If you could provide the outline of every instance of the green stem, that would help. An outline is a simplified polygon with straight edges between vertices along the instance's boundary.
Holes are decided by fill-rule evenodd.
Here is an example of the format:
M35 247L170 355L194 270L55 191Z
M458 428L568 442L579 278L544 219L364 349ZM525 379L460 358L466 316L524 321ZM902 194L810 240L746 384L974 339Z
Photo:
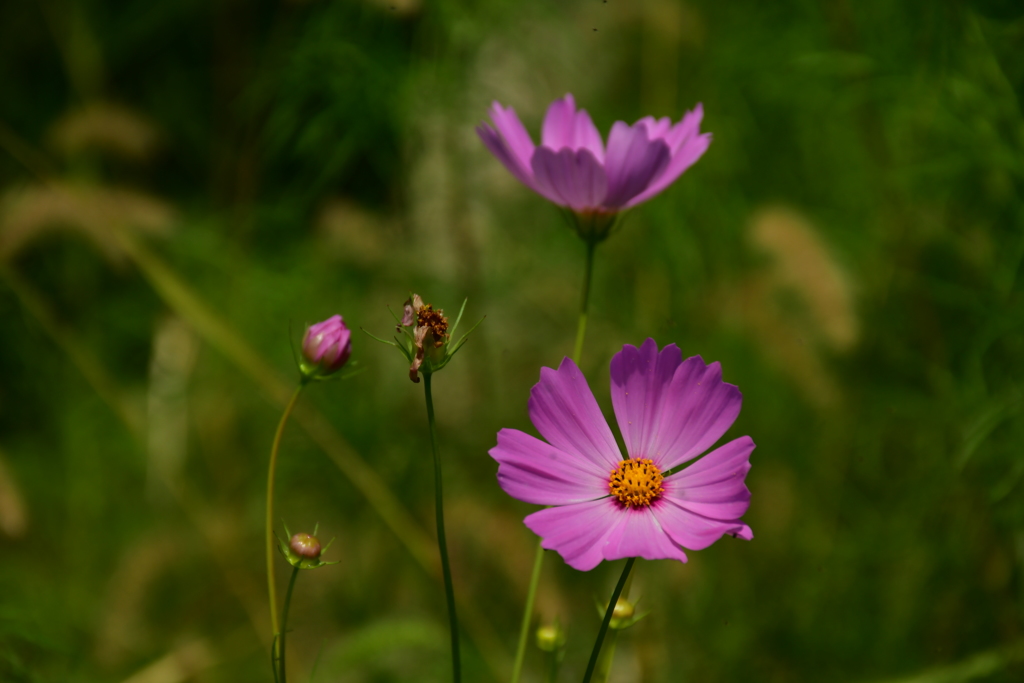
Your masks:
M592 277L594 254L597 242L590 240L586 241L586 262L577 332L572 359L578 364L581 358L586 329L588 304Z
M271 450L267 486L266 519L266 556L269 602L275 648L280 647L276 644L281 633L278 620L277 611L274 563L274 536L273 532L274 518L273 508L276 468L281 441L284 429L300 394L305 385L304 380L295 390L284 411L276 431Z
M524 613L522 618L519 641L514 662L513 671L511 679L512 683L518 683L520 677L525 656L526 646L529 636L529 630L531 624L537 589L544 557L544 548L538 542L528 589Z
M619 631L613 629L611 633L606 636L606 640L601 653L595 673L594 679L595 683L607 683L615 652L616 643ZM625 600L629 600L630 588L635 576L631 572L624 585L619 599Z
M435 486L435 503L438 544L441 560L450 625L453 674L453 682L458 683L461 679L461 668L459 646L459 635L453 585L447 548L443 511L442 476L440 456L437 441L435 420L431 389L431 374L424 373L425 398L434 462Z
M548 653L549 657L547 677L547 683L556 683L558 674L560 654L559 650L557 648L554 652Z
M287 630L288 615L294 586L299 572L299 567L295 566L292 573L287 590L282 614L281 629L280 635L277 641L279 653L279 683L286 683L286 652L285 641Z
M616 605L636 558L629 558L619 579L614 590L607 608L584 676L583 683L589 683L594 672L601 649L602 644L606 634Z
M527 594L511 679L509 683L518 683L521 675L534 609L537 589L540 578L544 555L544 550L539 540ZM591 285L594 257L597 241L586 240L586 258L577 331L572 359L578 364L581 358L587 323L587 314Z
M607 683L614 656L618 632L617 630L612 630L607 636L600 656L597 665L594 679L595 683Z

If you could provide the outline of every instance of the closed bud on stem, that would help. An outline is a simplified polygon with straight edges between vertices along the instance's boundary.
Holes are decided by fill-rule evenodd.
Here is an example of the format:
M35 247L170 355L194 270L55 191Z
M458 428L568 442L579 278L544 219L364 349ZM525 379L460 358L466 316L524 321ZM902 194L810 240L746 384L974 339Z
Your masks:
M321 546L319 541L315 536L301 532L293 535L289 544L292 551L297 555L303 558L308 559L315 560L319 558L321 553Z
M340 315L334 315L326 320L312 325L307 329L302 342L302 359L299 366L304 380L322 379L334 374L346 364L351 354L351 332L346 326Z
M326 546L322 546L316 535L319 528L315 528L313 534L302 532L292 534L285 525L286 537L288 541L278 539L278 548L289 564L299 569L315 569L326 565L337 564L337 561L331 562L326 562L321 559L321 555L333 541L328 542Z
M612 619L621 621L629 619L635 614L635 606L625 598L620 597L617 601L613 611Z
M554 652L561 649L566 644L566 634L557 621L552 623L540 626L536 632L536 642L539 649L546 652Z

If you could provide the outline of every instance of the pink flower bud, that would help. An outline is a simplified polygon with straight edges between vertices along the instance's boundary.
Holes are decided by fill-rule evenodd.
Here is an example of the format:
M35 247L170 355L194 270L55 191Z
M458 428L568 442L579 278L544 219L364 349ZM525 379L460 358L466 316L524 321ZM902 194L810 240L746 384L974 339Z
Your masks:
M324 321L310 326L305 333L302 345L302 353L304 360L302 364L302 373L308 377L323 377L333 374L343 367L351 355L351 332L345 325L340 315L335 315Z
M290 548L295 554L305 559L315 560L318 559L321 553L321 546L319 541L316 537L309 534L300 532L293 535L290 541Z

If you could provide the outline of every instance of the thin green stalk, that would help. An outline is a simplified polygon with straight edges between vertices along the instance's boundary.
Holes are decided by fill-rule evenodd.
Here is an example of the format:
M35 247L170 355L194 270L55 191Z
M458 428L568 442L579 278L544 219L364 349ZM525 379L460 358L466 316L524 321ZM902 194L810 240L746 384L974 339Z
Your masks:
M461 667L459 645L459 634L453 585L447 548L443 511L442 476L440 457L437 441L435 420L431 389L431 374L424 373L425 398L434 462L435 484L435 503L438 544L441 560L450 625L453 674L454 683L461 681Z
M510 683L518 683L521 676L534 608L537 589L540 578L544 555L544 550L539 540L535 557L526 600ZM592 240L586 240L586 259L577 332L572 359L578 364L581 358L587 323L587 313L592 277L594 255L597 242Z
M281 626L283 626L278 640L279 658L279 683L286 683L286 651L285 642L289 610L294 587L299 571L299 567L295 566L291 575L284 603Z
M605 642L598 660L594 676L594 683L607 683L613 661L618 634L617 630L612 629L606 636Z
M606 641L602 650L595 673L595 683L607 683L615 653L615 649L619 631L614 629L606 637ZM628 600L631 586L635 575L630 574L622 590L620 597L616 602L620 599ZM612 608L614 612L615 605Z
M591 285L594 255L597 243L591 239L586 242L586 262L577 332L572 359L578 364L581 358L586 329L588 304Z
M547 683L556 683L557 679L560 661L559 663L560 654L558 650L548 653L549 658L547 676Z
M284 429L300 394L305 385L304 380L295 390L284 411L276 431L271 450L268 474L266 512L266 555L269 603L275 647L278 647L280 631L277 613L276 593L274 563L274 538L273 529L274 521L273 506L276 468L281 441Z
M538 542L528 589L525 608L521 624L520 635L511 679L512 683L518 683L520 677L525 656L526 644L528 640L536 594L544 558L544 548Z
M629 558L619 579L614 590L607 608L584 676L583 683L589 683L594 672L601 649L602 644L606 634L616 605L636 558Z

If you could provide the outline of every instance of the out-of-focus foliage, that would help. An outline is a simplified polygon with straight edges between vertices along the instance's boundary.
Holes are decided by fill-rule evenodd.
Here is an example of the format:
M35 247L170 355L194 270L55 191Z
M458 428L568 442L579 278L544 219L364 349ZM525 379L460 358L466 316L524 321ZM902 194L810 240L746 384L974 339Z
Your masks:
M651 616L619 635L613 681L1015 681L1024 674L1024 114L1024 11L1018 2L576 0L561 2L419 0L141 1L48 0L0 5L0 681L270 681L261 529L267 452L294 369L290 349L305 324L341 312L349 324L385 336L410 290L452 312L468 296L467 320L488 316L459 357L435 382L456 589L475 612L467 626L467 680L506 679L535 541L519 521L531 508L501 494L487 452L499 427L530 429L525 401L542 365L556 365L572 344L584 249L554 210L507 175L472 133L493 99L514 106L536 136L546 103L570 90L605 132L615 119L680 115L700 101L715 142L674 187L634 212L598 252L590 327L582 365L598 397L606 397L611 354L649 336L722 363L726 379L744 391L745 408L731 434L754 437L750 544L728 538L680 563L640 562L633 590ZM421 393L394 352L366 337L355 342L362 375L306 391L307 417L289 426L283 446L277 508L292 529L319 527L339 565L305 575L297 587L289 645L297 679L327 681L446 680L444 602L431 560L416 561L415 544L432 539L429 449ZM551 555L541 584L539 611L569 627L564 681L580 677L597 625L592 596L608 594L618 566L577 573ZM383 481L413 521L401 539L379 499L367 498L358 463ZM544 660L534 651L526 667L538 681Z

